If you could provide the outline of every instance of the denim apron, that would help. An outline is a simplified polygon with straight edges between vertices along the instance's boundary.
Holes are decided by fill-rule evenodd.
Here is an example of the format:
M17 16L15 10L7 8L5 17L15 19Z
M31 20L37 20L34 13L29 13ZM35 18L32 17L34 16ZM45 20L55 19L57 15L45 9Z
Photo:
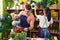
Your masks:
M20 18L20 22L19 26L23 27L24 28L28 28L30 26L27 21L27 16L23 15L21 15ZM27 35L28 38L30 35L30 30L28 30Z

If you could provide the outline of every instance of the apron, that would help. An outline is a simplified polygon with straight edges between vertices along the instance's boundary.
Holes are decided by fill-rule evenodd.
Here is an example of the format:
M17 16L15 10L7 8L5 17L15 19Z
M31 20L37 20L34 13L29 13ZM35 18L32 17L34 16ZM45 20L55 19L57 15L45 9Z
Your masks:
M20 18L20 22L19 26L26 28L28 28L30 26L27 21L27 16L23 15L21 15Z
M21 15L20 18L20 22L19 26L23 27L24 28L28 28L30 26L27 21L27 16L23 15ZM27 35L28 38L30 35L30 30L28 30Z
M24 28L28 28L30 25L28 24L27 19L28 17L24 15L22 15L20 16L20 23L18 24L19 27L16 27L14 28L14 32L11 32L10 35L12 38L14 38L14 40L22 40L22 39L24 40L25 39L26 40L26 35L27 37L30 37L30 30L28 30L27 32L22 30L24 30ZM20 27L22 27L20 28ZM14 35L16 35L14 36ZM23 38L25 38L23 39Z

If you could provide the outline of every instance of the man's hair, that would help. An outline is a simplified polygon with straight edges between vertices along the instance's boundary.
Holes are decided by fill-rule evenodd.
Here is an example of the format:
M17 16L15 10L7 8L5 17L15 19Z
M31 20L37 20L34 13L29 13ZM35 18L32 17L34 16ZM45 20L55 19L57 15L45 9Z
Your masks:
M27 10L31 10L31 5L29 4L27 4L26 7Z

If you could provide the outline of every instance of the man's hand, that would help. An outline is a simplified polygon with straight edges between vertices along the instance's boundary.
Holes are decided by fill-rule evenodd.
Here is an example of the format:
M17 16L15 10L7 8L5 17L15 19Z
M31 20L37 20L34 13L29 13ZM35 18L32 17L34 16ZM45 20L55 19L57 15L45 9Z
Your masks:
M28 31L28 28L24 28L24 31Z

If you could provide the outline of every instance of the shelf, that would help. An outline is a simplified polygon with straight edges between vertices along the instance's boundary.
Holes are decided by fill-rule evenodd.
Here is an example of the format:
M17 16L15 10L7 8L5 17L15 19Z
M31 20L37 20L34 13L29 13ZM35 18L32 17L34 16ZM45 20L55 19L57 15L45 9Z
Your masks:
M60 35L60 32L51 32L51 34L56 34Z
M17 10L25 10L23 9L5 9L10 11Z
M20 11L25 9L6 9L7 12L11 13L15 11ZM55 10L59 11L59 9L49 9L51 10Z
M19 10L15 9L6 9L7 12L11 13L16 11L20 12L21 11L25 9L17 9Z
M51 34L56 34L60 35L60 32L51 32ZM33 31L35 30L31 30L31 32L39 32L37 30Z
M60 22L60 20L54 20L54 22Z
M52 10L56 10L54 11L59 12L59 9L49 9Z

